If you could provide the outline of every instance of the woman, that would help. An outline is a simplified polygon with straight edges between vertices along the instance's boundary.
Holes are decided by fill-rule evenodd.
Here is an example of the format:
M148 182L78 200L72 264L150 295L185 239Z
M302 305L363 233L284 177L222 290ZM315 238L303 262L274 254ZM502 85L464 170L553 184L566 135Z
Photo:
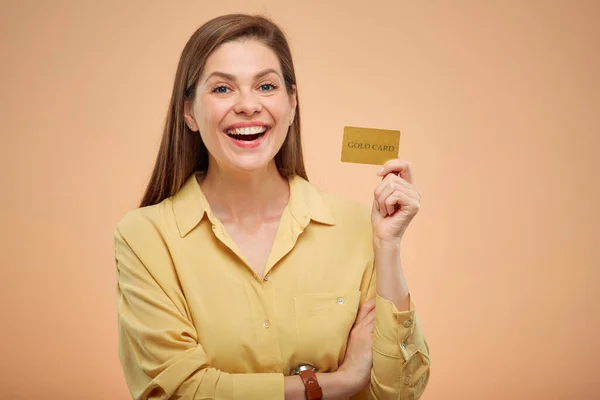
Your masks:
M235 14L212 19L196 31L185 46L178 67L166 125L156 164L140 208L127 214L117 225L115 236L120 358L131 394L136 399L300 399L369 398L378 399L419 398L428 382L430 358L401 268L399 254L401 237L418 209L420 195L413 186L409 164L396 159L388 162L378 174L384 178L375 191L372 211L358 202L322 192L308 182L302 158L299 107L295 73L289 48L281 29L263 17Z

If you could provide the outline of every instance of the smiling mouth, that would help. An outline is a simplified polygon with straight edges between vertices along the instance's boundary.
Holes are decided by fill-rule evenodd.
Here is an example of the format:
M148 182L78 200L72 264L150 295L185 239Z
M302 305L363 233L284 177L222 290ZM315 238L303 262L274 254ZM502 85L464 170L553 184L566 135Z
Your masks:
M229 129L224 132L233 139L242 141L246 141L250 142L259 139L265 135L269 128L268 126L252 126L254 127L237 128L233 129Z

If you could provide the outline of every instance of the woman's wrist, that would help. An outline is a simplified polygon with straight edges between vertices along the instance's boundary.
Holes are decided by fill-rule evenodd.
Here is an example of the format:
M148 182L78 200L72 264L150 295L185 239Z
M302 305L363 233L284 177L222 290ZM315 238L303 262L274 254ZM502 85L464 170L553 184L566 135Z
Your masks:
M393 240L385 239L380 238L374 235L373 240L373 246L375 251L395 251L399 252L401 247L402 237Z
M317 378L323 391L323 399L347 399L357 393L360 390L355 388L355 380L354 382L346 371L337 371L336 372L326 373L317 373Z
M356 380L352 379L349 373L345 371L337 371L328 373L316 373L316 377L323 392L323 399L330 400L343 399L345 400L359 392L361 388L356 388ZM305 388L299 376L289 376L284 379L285 395L285 400L305 399Z

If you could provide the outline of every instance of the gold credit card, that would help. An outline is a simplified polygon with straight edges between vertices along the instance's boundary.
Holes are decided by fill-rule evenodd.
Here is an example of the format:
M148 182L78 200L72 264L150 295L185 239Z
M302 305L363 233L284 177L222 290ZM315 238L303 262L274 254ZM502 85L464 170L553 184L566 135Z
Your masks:
M387 161L393 159L398 158L398 154L400 138L400 131L346 126L344 129L341 159L342 162L382 165Z

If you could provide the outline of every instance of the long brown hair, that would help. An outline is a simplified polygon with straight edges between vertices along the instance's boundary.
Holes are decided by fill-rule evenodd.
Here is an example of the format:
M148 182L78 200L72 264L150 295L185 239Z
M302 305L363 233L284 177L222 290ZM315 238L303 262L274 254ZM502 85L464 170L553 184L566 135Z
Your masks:
M273 50L279 60L288 94L292 94L292 85L296 85L296 78L290 48L283 32L275 23L263 16L239 14L229 14L212 19L197 29L187 42L182 52L177 69L175 80L161 142L154 168L140 206L141 207L157 204L178 192L189 177L196 171L206 171L208 167L208 151L198 132L191 131L184 121L184 101L193 101L198 80L203 71L206 60L217 47L227 42L247 38L257 39ZM276 166L282 176L298 175L308 180L303 160L300 132L300 108L298 99L293 123L281 148L275 157Z

